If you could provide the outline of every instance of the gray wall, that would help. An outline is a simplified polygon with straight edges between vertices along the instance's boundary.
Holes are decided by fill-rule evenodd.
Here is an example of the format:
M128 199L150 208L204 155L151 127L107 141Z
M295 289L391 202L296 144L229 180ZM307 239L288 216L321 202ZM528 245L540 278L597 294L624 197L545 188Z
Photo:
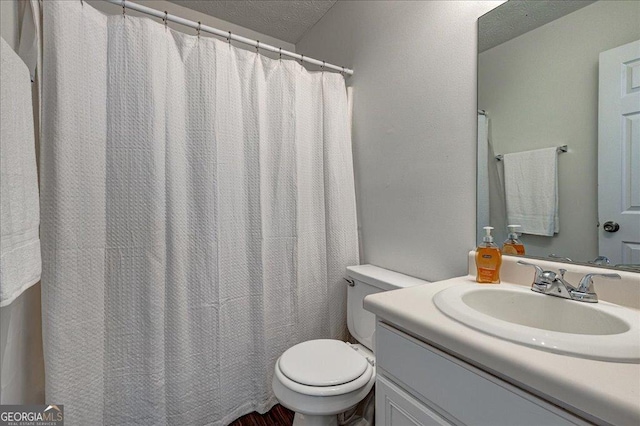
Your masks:
M486 110L491 121L490 138L496 152L507 153L567 144L570 152L559 156L559 197L560 233L553 237L522 235L528 255L545 256L552 253L582 261L593 260L598 254L597 168L598 80L598 61L600 52L640 39L640 1L599 1L480 54L478 61L478 86L479 108ZM495 228L507 225L494 223Z
M467 252L475 247L476 117L476 18L503 2L497 1L338 1L295 47L297 52L334 63L354 68L355 74L347 82L354 90L353 143L363 261L428 280L437 280L466 274Z

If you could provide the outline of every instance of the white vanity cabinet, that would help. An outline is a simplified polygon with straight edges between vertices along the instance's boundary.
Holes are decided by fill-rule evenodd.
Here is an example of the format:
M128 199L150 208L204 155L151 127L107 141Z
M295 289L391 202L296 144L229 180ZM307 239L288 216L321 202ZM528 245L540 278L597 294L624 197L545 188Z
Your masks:
M564 410L408 335L378 320L376 328L376 362L377 368L376 391L376 425L395 426L467 425L506 426L530 425L537 426L584 425L588 423Z

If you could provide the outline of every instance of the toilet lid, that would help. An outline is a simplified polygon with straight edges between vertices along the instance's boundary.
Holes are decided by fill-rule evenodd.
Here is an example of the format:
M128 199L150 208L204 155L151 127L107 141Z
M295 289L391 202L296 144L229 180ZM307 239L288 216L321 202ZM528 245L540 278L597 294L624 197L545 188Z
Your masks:
M333 386L343 384L355 380L365 372L367 365L367 361L365 357L359 354L346 343L338 340L320 339L303 342L288 349L280 358L279 367L283 374L293 381L310 386Z

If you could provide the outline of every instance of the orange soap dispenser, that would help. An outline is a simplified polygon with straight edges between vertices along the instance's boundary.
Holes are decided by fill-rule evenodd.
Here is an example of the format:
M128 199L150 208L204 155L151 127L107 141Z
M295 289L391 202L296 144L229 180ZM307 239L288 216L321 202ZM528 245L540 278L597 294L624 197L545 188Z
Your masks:
M525 248L522 242L518 238L518 234L517 229L520 228L520 225L508 225L507 227L509 231L508 238L504 241L502 251L503 254L518 255L525 255Z
M475 262L476 260L477 274L476 281L479 283L484 283L488 284L495 283L500 283L500 279L499 274L502 261L502 254L498 246L493 242L493 238L491 232L494 228L486 225L483 229L485 230L486 234L483 238L483 242L477 247L476 251Z

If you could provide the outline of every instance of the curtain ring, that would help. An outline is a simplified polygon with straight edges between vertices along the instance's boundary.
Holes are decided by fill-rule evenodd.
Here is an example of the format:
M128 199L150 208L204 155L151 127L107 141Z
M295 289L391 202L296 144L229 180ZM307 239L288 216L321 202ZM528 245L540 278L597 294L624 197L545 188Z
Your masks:
M256 49L256 53L259 53L259 48L260 42L261 41L257 40Z
M281 61L282 57L282 49L280 46L279 51L279 58Z
M324 72L325 65L325 61L322 61L321 71Z
M303 65L304 57L305 56L301 54L300 62L301 66Z
M197 37L200 38L201 28L201 21L198 21L197 33Z
M122 15L124 19L126 17L125 6L125 0L123 0L122 3Z
M163 21L165 28L166 29L167 29L168 23L168 12L166 11L164 11L164 16Z
M229 44L230 46L231 44L231 37L232 35L231 31L228 31L228 34L227 41Z

